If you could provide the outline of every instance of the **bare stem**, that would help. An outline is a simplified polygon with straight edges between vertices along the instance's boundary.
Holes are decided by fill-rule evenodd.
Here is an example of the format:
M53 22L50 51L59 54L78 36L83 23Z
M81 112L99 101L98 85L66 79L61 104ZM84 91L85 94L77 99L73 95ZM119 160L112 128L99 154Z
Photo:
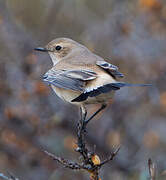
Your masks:
M117 154L120 149L120 147L116 148L114 152L112 153L111 153L110 157L106 159L102 162L100 162L100 159L98 155L96 155L94 151L91 151L87 148L85 140L85 135L87 131L87 129L86 128L88 123L102 110L106 107L106 105L102 105L89 119L86 119L86 117L87 113L85 108L83 107L81 110L81 117L79 121L78 122L77 142L78 147L75 150L80 153L80 154L82 158L81 164L69 160L63 159L65 158L58 157L46 151L43 151L54 160L55 160L63 165L64 167L69 168L75 170L80 170L82 169L88 171L90 174L90 179L93 180L101 180L101 178L99 176L99 171L102 166L107 163L113 160L114 158Z
M149 160L148 158L148 164L149 172L150 180L155 180L156 178L156 169L155 165L150 158Z

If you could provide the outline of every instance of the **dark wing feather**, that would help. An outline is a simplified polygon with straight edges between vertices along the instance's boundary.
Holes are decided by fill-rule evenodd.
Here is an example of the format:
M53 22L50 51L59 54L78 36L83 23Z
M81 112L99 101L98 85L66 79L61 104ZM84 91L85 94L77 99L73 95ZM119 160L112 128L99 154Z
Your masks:
M111 84L107 84L103 86L99 87L98 88L91 91L82 93L81 95L71 101L74 102L79 102L84 101L89 97L94 97L99 95L103 93L107 93L113 90L116 91L114 90L119 90L121 86L122 88L123 86L124 85L119 85L119 83L109 83Z
M107 71L109 73L115 78L118 77L118 78L122 78L125 76L123 74L118 71L118 67L109 63L105 61L97 61L97 63L96 64Z
M85 81L91 80L96 78L96 73L92 72L93 71L83 70L73 70L69 71L65 70L55 70L54 68L50 70L43 76L43 80L48 83L60 88L73 90L78 91L84 91L84 89Z

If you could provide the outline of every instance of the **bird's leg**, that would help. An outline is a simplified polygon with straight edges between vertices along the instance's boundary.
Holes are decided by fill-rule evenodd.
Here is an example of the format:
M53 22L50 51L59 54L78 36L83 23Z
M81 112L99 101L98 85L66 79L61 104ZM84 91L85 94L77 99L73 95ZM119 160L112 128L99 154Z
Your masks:
M86 126L90 121L91 120L101 111L106 108L107 105L106 104L102 104L102 105L91 117L84 121L84 126Z

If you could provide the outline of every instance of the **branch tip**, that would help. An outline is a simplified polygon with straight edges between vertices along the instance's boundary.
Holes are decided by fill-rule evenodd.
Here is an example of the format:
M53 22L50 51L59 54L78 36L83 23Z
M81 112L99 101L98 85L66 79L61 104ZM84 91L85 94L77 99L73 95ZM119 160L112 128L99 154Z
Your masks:
M150 180L155 180L156 178L156 169L155 165L152 161L150 157L148 160L148 164L149 172Z

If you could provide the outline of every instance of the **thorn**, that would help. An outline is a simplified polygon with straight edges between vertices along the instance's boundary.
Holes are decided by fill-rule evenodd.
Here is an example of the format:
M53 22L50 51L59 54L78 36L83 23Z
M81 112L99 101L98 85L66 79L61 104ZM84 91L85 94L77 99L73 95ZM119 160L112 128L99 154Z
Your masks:
M110 161L112 161L119 151L121 147L122 146L118 146L115 150L115 151L111 153L110 157L106 159L102 162L101 163L99 166L101 167L102 166Z

